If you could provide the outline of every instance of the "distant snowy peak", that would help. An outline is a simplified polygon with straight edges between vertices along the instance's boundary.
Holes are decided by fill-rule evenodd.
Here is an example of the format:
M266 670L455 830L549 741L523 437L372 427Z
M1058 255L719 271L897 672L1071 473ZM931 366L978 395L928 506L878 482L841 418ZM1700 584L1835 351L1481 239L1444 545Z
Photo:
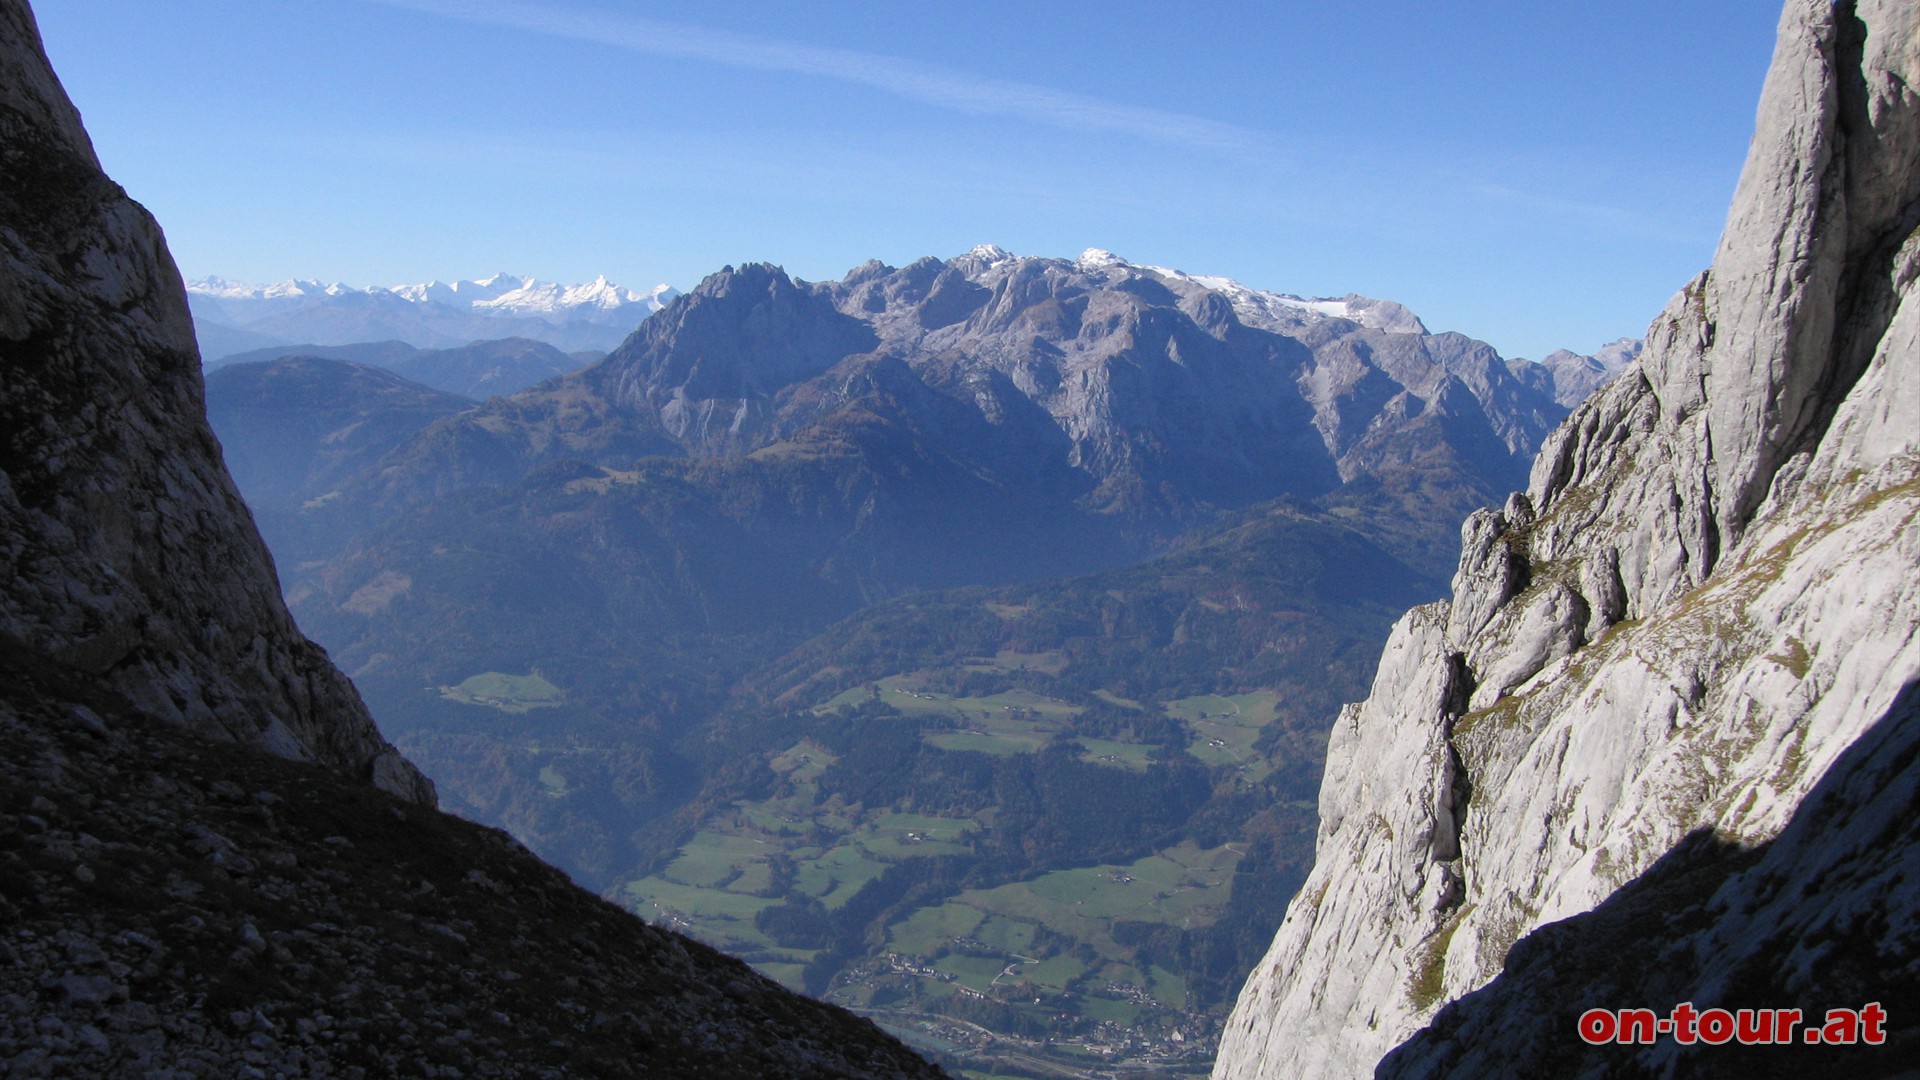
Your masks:
M609 351L679 294L664 284L642 292L624 288L601 276L586 284L564 285L506 273L498 273L478 280L440 281L364 288L314 280L291 280L259 286L210 276L187 284L187 291L204 357L210 360L261 348L285 345L332 346L397 340L422 349L455 348L479 341L518 337L542 341L566 352Z
M321 296L339 297L350 294L391 295L416 304L436 304L477 314L568 318L576 316L614 315L635 306L650 314L663 306L679 293L664 283L642 292L615 285L603 275L586 284L564 285L498 272L484 279L360 288L314 280L290 280L268 285L252 285L209 276L187 284L188 293L225 301L288 301Z
M1424 334L1429 330L1413 312L1398 303L1351 294L1338 298L1309 298L1255 289L1229 278L1188 273L1165 267L1133 263L1102 248L1088 248L1071 262L1074 269L1083 273L1149 274L1216 292L1228 299L1243 323L1264 328L1294 327L1326 318L1339 318L1389 333ZM981 244L951 261L970 274L982 274L1006 264L1026 261L993 244Z
M225 300L290 300L319 295L336 296L361 291L340 283L324 283L314 279L290 280L264 285L256 285L234 282L215 276L210 276L186 284L189 293Z
M603 274L590 283L571 286L527 280L517 287L486 300L477 300L472 307L477 311L499 311L517 314L538 314L561 313L584 309L612 312L634 305L640 305L651 311L658 310L679 293L663 283L644 293L614 285Z
M1016 258L1011 253L997 245L988 243L977 245L960 257L979 260L989 265L1007 261Z
M1096 270L1111 267L1125 267L1131 265L1124 259L1108 251L1098 248L1086 248L1075 260L1076 267L1084 271Z
M1095 278L1112 287L1131 277L1149 276L1185 295L1204 289L1227 299L1242 324L1291 336L1322 320L1339 319L1388 334L1427 335L1430 331L1416 314L1399 303L1351 294L1339 298L1311 297L1254 289L1230 278L1189 273L1166 267L1134 263L1106 249L1088 248L1071 260L1016 256L993 244L980 244L947 263L979 284L991 286L1013 274L1042 267L1048 273L1066 272ZM1637 361L1643 342L1634 338L1621 338L1602 347L1590 356L1562 349L1538 361L1551 380L1555 401L1570 409Z
M1154 266L1139 267L1160 276L1199 285L1228 298L1242 321L1256 326L1311 321L1317 318L1339 318L1388 333L1427 334L1429 330L1413 311L1398 303L1351 294L1338 298L1314 298L1254 289L1232 279L1217 276L1193 275L1174 269ZM1120 263L1125 263L1104 252L1097 252Z

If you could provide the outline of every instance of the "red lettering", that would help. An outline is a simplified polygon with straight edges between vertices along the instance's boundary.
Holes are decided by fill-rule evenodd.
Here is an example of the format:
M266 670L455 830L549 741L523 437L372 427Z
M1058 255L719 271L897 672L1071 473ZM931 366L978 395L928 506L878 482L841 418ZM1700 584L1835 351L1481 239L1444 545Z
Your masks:
M1851 1045L1857 1041L1859 1033L1859 1017L1853 1010L1844 1008L1829 1009L1820 1042L1831 1044Z
M1596 1008L1587 1011L1580 1016L1578 1023L1579 1034L1584 1041L1592 1045L1599 1045L1611 1042L1615 1037L1617 1030L1616 1018L1611 1010Z
M1886 1037L1883 1027L1887 1015L1879 1002L1874 1002L1866 1005L1859 1011L1863 1025L1862 1040L1869 1045L1883 1045Z
M1737 1014L1737 1041L1744 1046L1773 1043L1776 1019L1774 1010L1740 1009Z
M1591 1008L1580 1014L1576 1031L1588 1045L1652 1045L1670 1033L1677 1044L1719 1046L1735 1041L1744 1046L1792 1044L1797 1040L1809 1046L1885 1045L1888 1014L1880 1002L1867 1003L1856 1010L1842 1007L1827 1009L1823 1020L1811 1019L1799 1008L1696 1009L1692 1002L1677 1003L1665 1017L1647 1008Z
M1735 1029L1734 1017L1727 1010L1715 1008L1704 1011L1699 1016L1698 1020L1700 1040L1710 1045L1721 1045L1733 1038Z
M1675 1006L1671 1014L1674 1026L1675 1041L1683 1045L1690 1045L1696 1041L1695 1023L1698 1015L1692 1007L1690 1001Z
M1619 1011L1617 1041L1624 1044L1638 1043L1643 1044L1651 1044L1656 1041L1657 1025L1657 1016L1651 1009L1627 1009Z

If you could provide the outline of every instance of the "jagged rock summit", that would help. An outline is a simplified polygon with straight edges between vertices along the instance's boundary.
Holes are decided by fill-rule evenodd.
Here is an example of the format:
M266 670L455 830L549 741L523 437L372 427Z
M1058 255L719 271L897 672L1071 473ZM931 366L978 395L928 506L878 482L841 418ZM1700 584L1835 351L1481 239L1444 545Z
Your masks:
M1195 506L1236 507L1285 494L1309 499L1355 484L1449 489L1492 482L1480 501L1521 481L1526 463L1573 396L1552 367L1500 357L1490 346L1457 333L1432 333L1401 305L1354 296L1334 300L1291 297L1089 251L1072 260L1017 256L985 244L952 259L923 258L900 268L870 260L833 282L806 282L766 264L729 266L669 305L597 365L448 421L403 451L381 485L429 489L448 477L503 484L560 455L616 466L638 455L729 457L751 454L858 411L888 416L980 474L1051 483L1060 497L1096 514L1183 513ZM1448 521L1470 508L1448 504ZM1602 380L1583 370L1586 390Z
M1316 868L1238 1002L1216 1063L1217 1078L1374 1075L1377 1061L1382 1076L1890 1074L1919 1060L1920 842L1911 811L1920 777L1920 635L1920 172L1920 10L1891 0L1790 0L1759 111L1756 134L1713 269L1684 289L1652 327L1641 363L1577 410L1540 451L1527 492L1469 519L1452 601L1415 609L1394 630L1368 701L1342 712L1329 749ZM1697 1008L1794 1007L1810 1014L1882 1001L1891 1018L1886 1046L1840 1048L1586 1047L1574 1021L1588 1006L1668 1008L1688 1000Z
M154 221L101 172L76 114L49 68L24 0L0 0L0 630L0 1072L10 1076L412 1076L935 1077L942 1074L866 1021L798 996L709 949L647 925L577 888L503 834L436 812L432 787L379 736L353 687L296 628L280 600L271 565L204 421L198 357L181 284Z

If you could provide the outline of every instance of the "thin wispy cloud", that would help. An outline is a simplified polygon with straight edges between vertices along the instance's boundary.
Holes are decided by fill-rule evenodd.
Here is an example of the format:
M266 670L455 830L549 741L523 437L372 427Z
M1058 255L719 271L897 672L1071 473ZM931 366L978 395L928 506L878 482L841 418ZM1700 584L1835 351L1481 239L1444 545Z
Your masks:
M503 0L373 0L384 4L449 18L599 44L647 54L702 60L727 66L821 77L862 84L916 101L968 114L1006 116L1068 129L1112 132L1149 140L1224 151L1252 149L1264 140L1250 129L1180 112L1133 106L1031 84L991 78L881 54L792 43L636 17Z

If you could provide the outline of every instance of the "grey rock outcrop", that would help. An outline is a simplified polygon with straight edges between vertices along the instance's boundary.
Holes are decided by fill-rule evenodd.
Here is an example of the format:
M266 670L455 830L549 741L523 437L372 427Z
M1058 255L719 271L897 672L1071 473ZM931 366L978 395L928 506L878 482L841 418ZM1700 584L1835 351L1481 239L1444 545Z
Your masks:
M22 2L0 3L0 433L0 635L97 680L152 715L287 756L321 762L418 802L433 802L431 785L379 736L352 686L297 629L281 601L272 563L222 465L220 450L204 419L199 363L182 285L153 219L102 172L77 115L47 64L32 16Z
M1316 867L1229 1020L1216 1077L1361 1076L1448 1003L1493 982L1382 1068L1383 1075L1519 1075L1552 1058L1524 1054L1577 1041L1569 1018L1555 1041L1535 1021L1557 1005L1551 990L1594 980L1638 1004L1862 1005L1820 997L1874 987L1815 959L1795 935L1819 924L1827 955L1875 955L1888 993L1912 982L1920 901L1897 878L1915 856L1883 793L1912 791L1911 699L1920 671L1920 293L1920 101L1909 89L1920 77L1920 11L1892 0L1790 0L1760 108L1756 134L1713 269L1685 288L1652 327L1640 366L1598 393L1545 442L1526 493L1469 520L1452 601L1415 610L1395 630L1368 701L1342 712L1330 745ZM1699 847L1713 848L1711 887L1676 904L1649 934L1645 902L1701 861ZM1638 911L1643 935L1638 964L1594 946ZM1730 1066L1680 1060L1671 1041L1638 1062L1653 1073ZM1624 1064L1624 1050L1605 1061L1565 1058L1563 1075ZM1514 945L1532 932L1606 904L1608 908Z

